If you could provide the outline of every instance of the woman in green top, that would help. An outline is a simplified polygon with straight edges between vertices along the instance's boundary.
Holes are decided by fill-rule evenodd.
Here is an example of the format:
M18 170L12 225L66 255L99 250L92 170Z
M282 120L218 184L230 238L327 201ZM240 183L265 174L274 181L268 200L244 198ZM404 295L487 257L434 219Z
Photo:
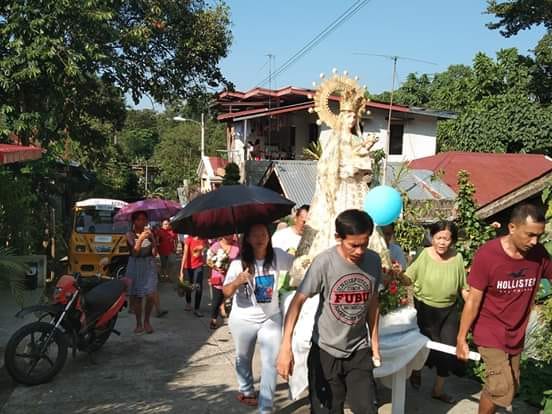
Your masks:
M407 269L405 273L413 284L414 292L414 302L417 313L418 324L421 332L434 341L456 346L456 339L458 331L459 317L456 303L459 295L463 296L467 294L466 276L462 256L454 250L454 245L457 240L457 228L455 224L449 221L439 221L430 226L431 246L424 249L415 260ZM452 355L432 350L426 364L430 367L435 366L437 370L437 376L432 392L432 397L447 403L454 403L453 399L444 392L444 382L449 373L463 375L463 364ZM421 371L413 371L411 378L411 383L415 388L419 388L421 383Z

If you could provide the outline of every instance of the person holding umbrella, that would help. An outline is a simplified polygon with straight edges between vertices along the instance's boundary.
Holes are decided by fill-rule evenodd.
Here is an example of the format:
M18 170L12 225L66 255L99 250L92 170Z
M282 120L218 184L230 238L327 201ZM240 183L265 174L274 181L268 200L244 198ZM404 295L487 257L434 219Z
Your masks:
M272 247L268 224L254 224L246 228L243 236L241 250L241 260L234 260L230 265L224 282L223 291L225 297L233 297L232 311L229 320L229 327L235 344L236 364L236 371L239 388L237 399L242 403L249 406L259 406L259 413L269 413L273 411L273 398L277 380L276 361L281 338L282 322L277 289L279 277L284 277L291 266L294 257L280 249ZM259 399L254 390L252 368L252 360L256 342L259 344L261 355L261 374Z
M136 318L136 327L133 333L140 334L145 332L149 334L153 333L153 329L150 322L150 316L155 303L158 278L155 257L157 253L157 245L156 240L148 225L148 217L146 213L142 211L136 211L131 215L132 229L127 234L127 241L130 253L127 266L127 276L132 280L132 284L129 290L130 302L130 306L133 310ZM144 297L146 298L145 313L142 312L142 303Z

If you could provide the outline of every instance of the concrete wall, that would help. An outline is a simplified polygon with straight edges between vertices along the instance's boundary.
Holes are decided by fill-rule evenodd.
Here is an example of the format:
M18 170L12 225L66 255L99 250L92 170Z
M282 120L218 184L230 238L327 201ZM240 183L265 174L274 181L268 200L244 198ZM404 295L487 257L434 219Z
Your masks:
M404 126L402 155L389 155L389 162L400 162L430 156L436 154L436 136L437 122L436 118L425 116L418 116L410 114L403 114L397 115L393 114L392 124L398 123ZM375 133L379 139L373 149L378 149L383 148L387 138L387 111L379 110L373 110L371 114L363 122L365 132ZM400 121L394 118L402 118Z
M394 113L392 122L401 124L404 126L402 155L389 155L389 162L400 162L430 156L436 154L436 134L437 122L436 118L427 116L399 113ZM295 127L295 158L299 160L302 156L302 149L309 144L309 125L315 123L317 118L315 114L311 114L305 110L288 113L288 124ZM387 135L387 121L388 111L375 109L368 115L363 117L363 124L364 132L375 133L379 139L373 149L383 148ZM241 132L241 139L251 140L258 137L250 134L252 120L236 122L239 126L235 129ZM238 154L243 158L243 151L237 151L234 144L233 152L234 157ZM328 128L323 125L318 127L319 133ZM243 134L245 124L247 124L247 133ZM241 161L235 160L239 165L243 165Z

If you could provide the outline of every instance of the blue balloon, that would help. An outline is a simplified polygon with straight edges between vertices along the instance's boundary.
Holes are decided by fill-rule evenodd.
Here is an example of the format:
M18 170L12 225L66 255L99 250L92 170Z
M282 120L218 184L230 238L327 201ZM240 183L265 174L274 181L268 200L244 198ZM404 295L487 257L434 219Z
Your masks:
M402 208L402 198L400 193L392 187L384 185L380 185L369 190L366 195L364 201L364 211L370 215L376 225L381 226L387 225L393 223L400 215Z

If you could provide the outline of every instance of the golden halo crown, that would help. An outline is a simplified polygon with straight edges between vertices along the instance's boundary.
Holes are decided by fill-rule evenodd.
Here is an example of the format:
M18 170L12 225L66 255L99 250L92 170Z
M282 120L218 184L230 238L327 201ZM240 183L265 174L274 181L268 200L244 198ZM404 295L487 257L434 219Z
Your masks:
M333 75L329 78L323 81L317 88L314 97L314 107L311 112L317 112L319 119L317 122L319 124L323 122L334 130L339 128L339 116L331 110L329 106L329 100L331 95L336 95L341 97L339 106L340 112L345 111L350 111L356 113L359 117L365 110L365 106L368 100L365 97L365 88L362 88L355 79L348 77L346 71L343 75L339 74L334 70ZM324 78L323 73L320 78Z

